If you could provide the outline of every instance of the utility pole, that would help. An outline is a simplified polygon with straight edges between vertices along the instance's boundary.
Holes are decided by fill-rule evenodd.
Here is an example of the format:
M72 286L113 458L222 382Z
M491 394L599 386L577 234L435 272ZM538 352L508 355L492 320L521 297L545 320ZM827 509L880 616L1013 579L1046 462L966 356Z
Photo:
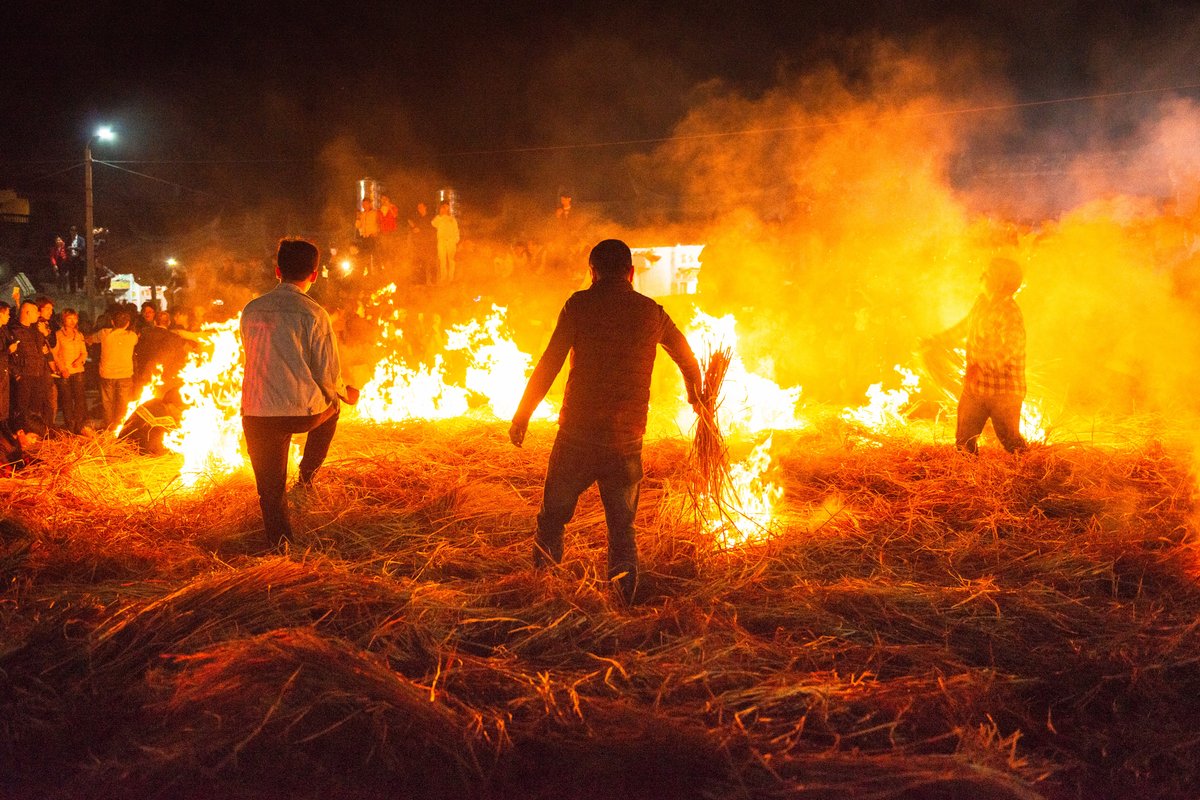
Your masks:
M86 266L84 291L88 298L94 297L95 291L94 229L93 188L93 162L91 146L96 137L91 137L85 146L84 161L85 209L85 252Z
M93 171L92 145L96 140L111 141L116 137L110 126L104 126L97 129L96 133L87 140L84 153L85 205L85 262L86 266L84 291L87 298L96 297L95 278L96 274L94 244Z

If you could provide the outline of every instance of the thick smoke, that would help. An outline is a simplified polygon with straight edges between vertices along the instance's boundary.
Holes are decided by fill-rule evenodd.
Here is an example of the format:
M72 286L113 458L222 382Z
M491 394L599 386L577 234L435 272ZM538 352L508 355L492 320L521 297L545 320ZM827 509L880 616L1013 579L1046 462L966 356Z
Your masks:
M584 280L586 247L600 238L620 236L635 246L705 243L699 308L738 315L746 360L784 385L800 384L809 402L857 405L869 384L895 380L893 365L917 366L921 340L960 320L978 293L980 271L994 255L1016 258L1026 270L1026 287L1018 297L1028 325L1030 393L1056 421L1092 413L1165 412L1181 405L1200 368L1200 339L1194 323L1200 287L1200 267L1191 252L1200 182L1200 115L1194 101L1163 92L1064 104L1056 126L1045 108L1021 109L994 50L932 36L916 45L873 39L845 41L835 62L780 72L774 88L750 94L715 80L694 82L668 62L607 39L577 39L543 56L527 91L528 139L496 142L499 146L562 141L610 141L653 132L664 113L681 116L672 140L632 157L626 147L491 156L490 170L516 174L509 182L463 187L461 262L468 279L442 293L406 288L404 300L450 323L484 313L493 301L510 307L521 346L539 352L559 304ZM415 202L481 169L478 155L439 159L429 131L414 131L397 111L373 130L334 133L319 154L310 207L321 209L315 226L272 211L261 238L269 245L284 233L310 234L345 253L352 241L356 180L375 177L400 208L402 224ZM553 204L560 186L574 190L578 226L566 244L554 227ZM584 66L616 53L630 66L626 81L591 74ZM214 255L213 293L228 283L229 260ZM1120 88L1109 78L1097 82L1105 92ZM344 308L345 297L329 296L330 307ZM668 102L655 79L671 88Z
M1009 109L1002 79L968 54L949 59L878 43L857 73L831 68L813 70L756 99L716 85L676 129L679 137L636 166L672 182L682 194L685 217L707 219L701 306L737 313L753 357L774 362L781 382L801 383L810 399L843 403L860 397L869 384L892 377L892 366L915 363L919 340L954 323L969 310L983 265L996 254L1016 258L1026 269L1026 288L1018 297L1026 317L1031 395L1057 414L1103 411L1165 411L1178 406L1196 380L1200 356L1190 232L1197 188L1200 118L1192 102L1167 96L1117 145L1100 131L1074 139L1088 143L1066 155L1055 153L1063 173L1050 197L1035 197L1040 181L989 186L986 174L963 172L965 165L1005 161L989 147L1020 137L1020 111ZM1097 170L1116 151L1130 163ZM1054 213L1025 219L1018 213L1035 207ZM1030 159L1019 156L1010 172L1018 172Z

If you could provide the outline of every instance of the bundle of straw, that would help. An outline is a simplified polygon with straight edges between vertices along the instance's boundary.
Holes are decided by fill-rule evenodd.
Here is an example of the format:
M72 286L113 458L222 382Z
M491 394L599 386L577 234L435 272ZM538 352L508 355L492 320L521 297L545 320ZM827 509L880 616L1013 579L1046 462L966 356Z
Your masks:
M729 481L730 469L727 447L717 419L722 385L732 359L732 350L726 347L713 350L705 360L698 409L698 420L692 448L692 458L698 478L695 501L705 497L720 508Z

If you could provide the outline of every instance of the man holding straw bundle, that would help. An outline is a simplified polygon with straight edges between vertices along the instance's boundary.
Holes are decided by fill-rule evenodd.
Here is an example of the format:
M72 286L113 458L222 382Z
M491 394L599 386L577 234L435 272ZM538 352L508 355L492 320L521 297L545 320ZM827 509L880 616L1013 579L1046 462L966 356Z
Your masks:
M297 486L307 490L328 452L339 418L339 398L353 405L357 400L358 390L343 384L337 347L328 313L307 294L319 273L319 250L313 243L298 239L282 239L279 244L275 274L281 283L274 289L248 303L242 312L240 326L245 359L242 398L243 430L257 486L268 544L280 547L293 540L285 492L289 448L293 434L307 433Z
M652 370L659 343L682 372L689 402L695 407L699 400L701 373L691 347L660 304L632 289L634 270L630 248L622 241L611 239L598 243L589 254L592 287L572 295L564 305L548 345L529 381L508 433L513 444L521 447L533 412L545 396L570 352L572 359L559 421L559 430L549 460L542 504L538 517L533 561L537 567L559 562L563 555L563 532L576 507L578 498L592 483L598 483L608 530L608 576L626 601L632 601L637 587L638 565L634 524L642 475L641 448L647 420Z

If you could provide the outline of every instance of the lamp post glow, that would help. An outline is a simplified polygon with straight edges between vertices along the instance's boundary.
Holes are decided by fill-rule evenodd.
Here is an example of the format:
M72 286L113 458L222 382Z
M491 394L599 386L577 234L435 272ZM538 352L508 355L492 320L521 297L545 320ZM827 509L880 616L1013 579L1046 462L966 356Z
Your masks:
M101 126L96 132L86 143L84 155L85 181L85 249L86 266L84 291L86 296L91 297L95 296L94 220L93 207L93 197L92 144L96 141L111 141L116 137L110 126Z

